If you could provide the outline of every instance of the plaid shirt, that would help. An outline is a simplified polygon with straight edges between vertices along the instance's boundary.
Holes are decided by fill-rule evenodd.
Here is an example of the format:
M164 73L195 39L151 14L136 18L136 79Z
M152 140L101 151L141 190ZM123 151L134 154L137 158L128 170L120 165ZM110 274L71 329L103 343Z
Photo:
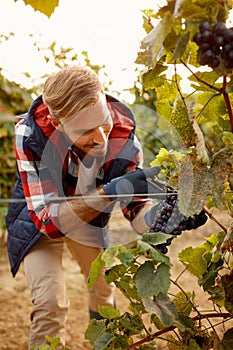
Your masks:
M51 238L56 238L66 235L59 230L58 213L60 202L56 202L53 198L65 196L74 196L78 178L78 155L74 153L63 133L55 129L49 122L47 118L48 112L47 108L42 102L41 97L36 100L33 109L29 110L28 116L17 123L15 131L15 149L18 169L27 203L29 214L36 226L37 230ZM112 146L109 146L108 153L103 169L105 176L102 183L110 181L114 177L119 176L128 171L135 170L140 164L142 160L142 155L136 143L136 139L134 135L135 126L133 121L128 117L129 110L122 104L113 105L115 101L108 97L107 102L113 121L113 128L108 140L113 140ZM142 207L151 201L138 198L136 198L123 209L124 216L131 222ZM112 164L122 153L122 158L125 157L124 152L130 146L130 154L132 158L128 158L127 165L120 169ZM105 218L108 222L109 215Z

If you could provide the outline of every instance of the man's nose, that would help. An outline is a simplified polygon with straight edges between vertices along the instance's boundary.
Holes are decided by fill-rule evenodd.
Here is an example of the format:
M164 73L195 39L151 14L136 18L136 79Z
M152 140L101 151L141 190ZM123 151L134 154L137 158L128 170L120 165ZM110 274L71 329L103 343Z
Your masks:
M97 127L94 132L93 139L95 143L102 143L107 141L107 137L104 131L103 127Z

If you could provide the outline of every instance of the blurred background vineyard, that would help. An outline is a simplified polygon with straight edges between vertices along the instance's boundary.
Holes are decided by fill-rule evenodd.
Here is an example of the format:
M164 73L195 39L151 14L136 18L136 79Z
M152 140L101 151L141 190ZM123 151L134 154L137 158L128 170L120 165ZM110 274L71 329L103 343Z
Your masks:
M1 171L0 182L0 198L4 200L5 199L10 198L13 184L15 179L16 169L14 150L14 126L17 119L16 116L26 111L32 100L31 92L13 82L8 81L2 74L2 71L0 69L0 139L0 167ZM1 200L0 207L0 236L3 240L6 233L5 222L4 218L7 210L7 205Z

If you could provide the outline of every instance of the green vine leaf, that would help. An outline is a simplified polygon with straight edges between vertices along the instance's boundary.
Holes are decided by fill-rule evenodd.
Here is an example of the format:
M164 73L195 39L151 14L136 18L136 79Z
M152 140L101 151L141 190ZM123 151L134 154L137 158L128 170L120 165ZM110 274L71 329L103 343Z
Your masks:
M166 327L168 327L172 325L176 326L182 331L186 330L184 324L180 321L176 308L174 304L168 297L166 294L161 293L154 297L153 300L148 296L145 296L142 298L145 308L149 313L157 315L162 323Z
M168 341L168 349L171 350L186 350L188 349L187 345L181 344L181 342L176 339L176 338L169 334L166 338Z
M91 289L94 283L98 278L102 269L103 269L104 265L104 261L102 259L102 252L92 263L90 271L87 282L88 287Z
M157 245L163 243L167 241L167 239L175 237L173 236L175 235L171 235L160 232L151 232L147 231L143 234L142 239L142 241L146 242L151 245Z
M183 55L189 42L190 37L190 33L189 31L185 33L180 35L178 41L177 41L175 49L172 56L171 62L175 62L176 60L181 58Z
M169 257L163 254L157 249L156 249L149 244L141 240L138 241L138 246L141 252L147 255L152 259L155 264L159 263L163 263L170 267L171 264L170 261Z
M138 270L135 274L134 278L138 292L141 297L151 296L155 296L161 293L166 294L168 290L170 283L170 271L169 266L163 263L160 264L155 271L153 263L151 261L147 261L142 265L140 266Z
M190 247L185 248L182 252L180 252L178 256L180 261L185 265L188 271L197 277L202 276L207 270L208 261L206 260L204 255L206 252L206 248L202 246L194 248Z
M87 328L85 334L85 339L87 339L91 342L92 346L98 338L105 332L106 328L105 324L105 320L100 320L92 319Z
M189 301L192 300L193 302L194 298L194 293L188 292L187 291L186 295L182 292L178 292L173 300L173 301L176 307L178 313L183 314L181 315L189 316L192 310L192 303Z
M223 260L219 260L218 262L213 262L208 266L208 270L206 273L199 277L198 282L201 287L202 285L203 290L206 291L210 290L213 285L214 285L215 281L215 280L218 275L219 268L223 266Z
M144 328L144 326L141 317L138 315L131 315L130 313L126 312L119 320L120 327L123 326L123 327L131 332L131 334L137 334L141 332Z
M98 311L103 318L112 319L120 317L120 311L115 309L113 306L109 306L99 305L98 307Z
M96 340L94 344L95 346L95 350L105 350L109 348L108 346L115 338L115 336L113 334L109 333L105 332L107 333L104 333Z

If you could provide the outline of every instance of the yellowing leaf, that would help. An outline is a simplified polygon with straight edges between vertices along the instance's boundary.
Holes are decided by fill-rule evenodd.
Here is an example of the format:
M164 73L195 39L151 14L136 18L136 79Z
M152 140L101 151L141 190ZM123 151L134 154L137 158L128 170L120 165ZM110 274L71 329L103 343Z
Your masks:
M55 9L58 5L59 4L59 0L52 0L48 1L40 0L23 0L25 4L26 5L30 5L36 11L38 11L49 17L54 13Z
M193 103L191 103L189 107L189 117L192 124L195 136L194 135L195 140L196 150L197 155L197 159L202 161L204 163L209 163L209 156L208 156L205 144L204 136L195 118L195 114L193 110Z
M180 253L179 254L179 259L186 267L188 271L197 277L201 276L202 275L206 272L207 268L207 262L204 257L206 250L204 247L197 247L195 248L189 247L185 249Z
M160 58L162 54L164 49L163 47L163 43L165 39L167 34L170 30L173 22L173 16L168 12L160 22L159 22L157 26L151 30L147 36L142 40L141 46L141 50L142 50L136 61L136 63L141 63L145 64L144 57L145 55L146 57L146 61L148 65L149 66L153 68L156 64L156 63Z
M182 292L178 292L173 300L174 303L178 312L187 316L189 316L192 310L192 305L188 298L187 300L187 295L192 301L193 299L193 295L191 292L187 292L186 295Z

